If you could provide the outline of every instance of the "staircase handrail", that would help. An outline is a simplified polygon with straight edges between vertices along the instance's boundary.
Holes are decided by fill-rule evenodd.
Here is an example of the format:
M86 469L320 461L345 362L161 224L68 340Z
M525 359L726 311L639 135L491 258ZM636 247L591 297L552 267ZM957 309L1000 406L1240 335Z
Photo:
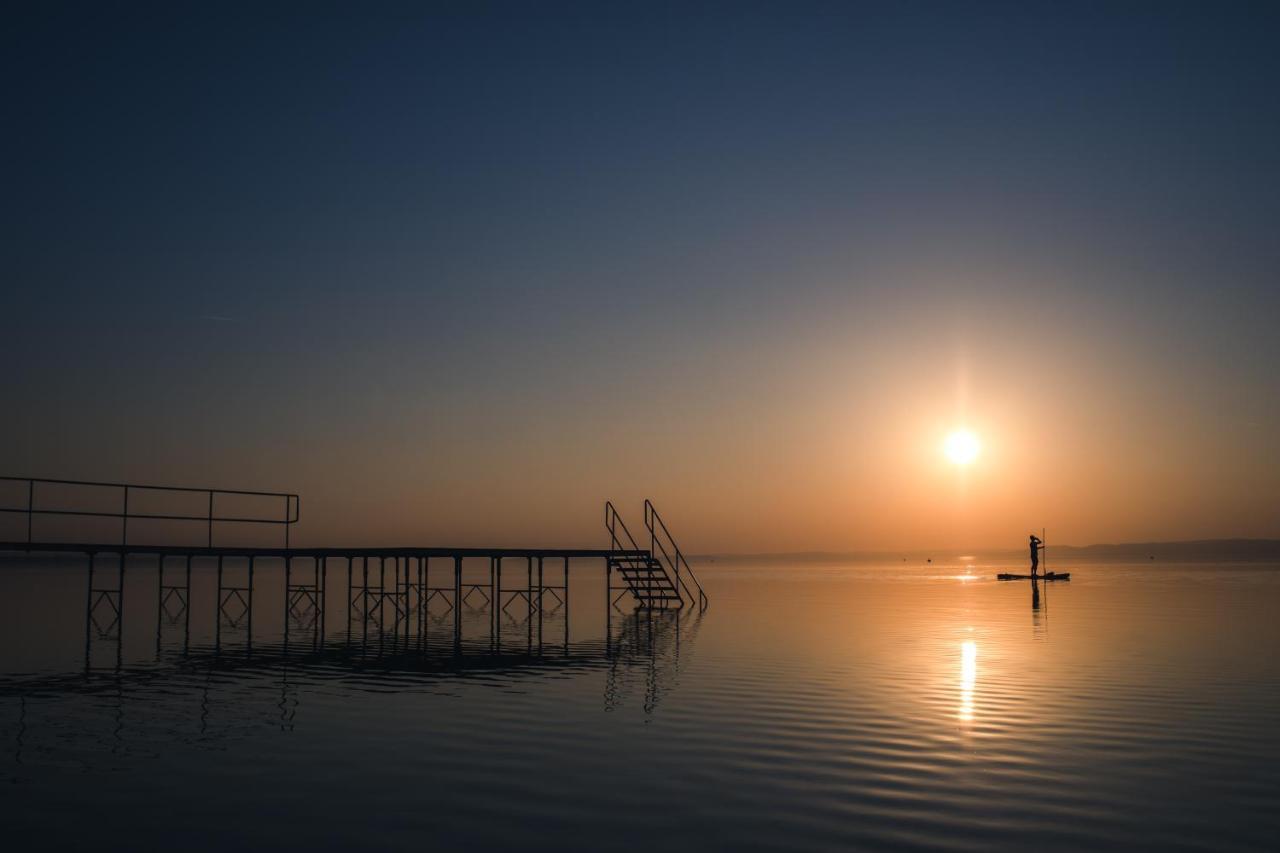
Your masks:
M611 535L611 550L623 550L622 543L618 536L618 527L622 532L626 537L626 542L630 544L630 551L641 551L645 550L639 546L611 501L607 500L605 506L605 526Z
M658 551L672 568L679 585L690 598L697 601L700 611L707 609L709 601L701 584L676 541L650 499L644 499L644 521L651 537L651 550L656 557ZM659 534L659 530L675 553L673 558ZM685 580L686 577L693 582L696 592L690 589Z

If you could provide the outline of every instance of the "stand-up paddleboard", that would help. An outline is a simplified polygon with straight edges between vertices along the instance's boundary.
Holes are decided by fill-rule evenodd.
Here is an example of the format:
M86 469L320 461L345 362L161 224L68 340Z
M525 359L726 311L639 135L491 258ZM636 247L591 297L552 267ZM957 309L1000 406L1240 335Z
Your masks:
M1001 581L1020 580L1070 581L1070 573L1058 572L1048 572L1047 567L1047 549L1045 555L1045 572L1036 575L1011 573L998 573L996 579ZM1032 534L1033 547L1045 549L1046 532L1042 527L1042 535L1038 539ZM1032 566L1035 567L1038 561L1037 553L1032 551Z
M1006 573L1001 573L997 575L997 580L1028 580L1032 579L1050 581L1066 581L1070 580L1070 573L1062 573L1050 572L1043 574L1037 575Z

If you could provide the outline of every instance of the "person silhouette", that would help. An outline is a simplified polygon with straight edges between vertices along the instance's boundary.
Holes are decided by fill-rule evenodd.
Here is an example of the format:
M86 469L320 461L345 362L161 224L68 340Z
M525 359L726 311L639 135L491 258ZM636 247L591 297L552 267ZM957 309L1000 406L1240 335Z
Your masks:
M1039 563L1039 553L1044 547L1042 540L1033 534L1031 534L1029 540L1031 567L1031 574L1033 578L1037 576Z

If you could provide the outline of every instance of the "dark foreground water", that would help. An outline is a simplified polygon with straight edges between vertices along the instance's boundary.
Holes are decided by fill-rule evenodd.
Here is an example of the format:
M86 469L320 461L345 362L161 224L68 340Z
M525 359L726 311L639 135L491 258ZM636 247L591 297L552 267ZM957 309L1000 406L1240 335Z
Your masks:
M322 631L306 594L286 622L280 567L258 566L252 614L234 597L218 617L215 571L196 565L187 609L172 595L162 604L154 563L129 566L120 624L108 599L86 624L86 577L82 562L17 561L0 566L0 817L7 849L618 849L1050 848L1273 849L1280 831L1280 571L1266 566L1078 565L1071 583L1040 587L1037 603L1027 583L996 583L990 566L944 568L766 563L702 565L713 607L706 613L644 619L614 611L607 627L598 567L574 567L570 619L548 594L540 620L517 598L491 635L489 611L465 606L456 647L453 614L437 599L424 620L367 622L347 609L345 566L331 567ZM115 586L113 569L97 572L95 585ZM171 562L165 583L182 583ZM508 582L524 585L523 567Z

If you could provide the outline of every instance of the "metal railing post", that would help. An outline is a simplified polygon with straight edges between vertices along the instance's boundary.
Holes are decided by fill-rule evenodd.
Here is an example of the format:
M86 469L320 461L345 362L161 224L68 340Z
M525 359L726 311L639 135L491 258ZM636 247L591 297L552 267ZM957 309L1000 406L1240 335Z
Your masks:
M214 493L211 489L208 494L208 547L212 547Z
M129 514L128 513L128 508L129 488L126 484L123 488L123 501L122 524L122 538L121 545L127 545L127 534Z
M34 486L35 480L28 480L28 508L27 543L32 544L32 529L34 494Z

